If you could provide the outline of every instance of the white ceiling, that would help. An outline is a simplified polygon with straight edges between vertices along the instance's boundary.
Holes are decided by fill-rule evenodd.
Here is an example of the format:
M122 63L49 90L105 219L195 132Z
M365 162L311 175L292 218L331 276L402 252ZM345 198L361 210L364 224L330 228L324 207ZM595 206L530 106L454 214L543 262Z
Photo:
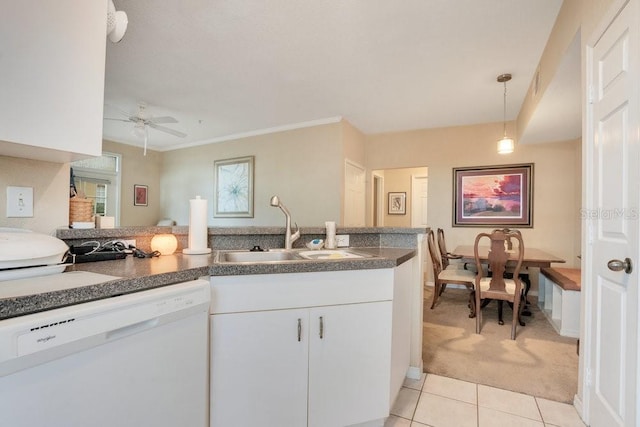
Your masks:
M503 121L503 86L495 80L500 73L513 73L513 79L507 85L507 120L517 116L558 12L562 0L319 0L186 0L170 2L147 0L115 0L116 9L126 11L130 23L124 39L118 44L107 42L105 97L105 117L124 118L123 112L136 113L138 102L144 101L151 116L174 116L180 123L163 125L188 134L184 139L150 129L149 148L165 150L229 139L237 135L259 133L268 129L294 127L301 123L330 121L342 116L365 134ZM143 142L132 134L133 123L104 121L104 138L138 146Z

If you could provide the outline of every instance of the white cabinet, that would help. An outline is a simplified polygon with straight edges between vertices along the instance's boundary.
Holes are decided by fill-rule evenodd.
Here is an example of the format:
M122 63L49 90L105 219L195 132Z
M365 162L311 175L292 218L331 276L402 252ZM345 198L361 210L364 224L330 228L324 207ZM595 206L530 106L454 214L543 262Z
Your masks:
M308 309L223 314L211 316L211 401L211 426L306 426L307 408L308 335L306 331L299 342L297 338L298 318L302 327L308 327Z
M310 308L310 349L309 353L308 426L312 427L331 426L346 426L372 420L382 419L388 416L389 410L391 339L391 301Z
M211 426L343 426L375 420L383 420L388 414L390 402L391 333L392 323L393 269L377 270L212 277L211 356Z
M81 157L101 155L106 42L107 1L93 1L61 0L55 2L24 0L4 3L0 16L0 65L2 69L2 80L0 84L0 155L60 162L65 162Z

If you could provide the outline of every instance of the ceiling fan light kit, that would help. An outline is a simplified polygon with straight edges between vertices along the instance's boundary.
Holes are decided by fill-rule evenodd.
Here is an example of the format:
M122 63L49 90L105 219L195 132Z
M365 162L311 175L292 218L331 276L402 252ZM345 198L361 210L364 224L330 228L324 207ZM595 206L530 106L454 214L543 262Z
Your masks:
M126 32L128 24L128 17L124 11L116 11L115 6L112 0L108 0L107 21L107 35L110 41L114 43L117 43L122 40Z

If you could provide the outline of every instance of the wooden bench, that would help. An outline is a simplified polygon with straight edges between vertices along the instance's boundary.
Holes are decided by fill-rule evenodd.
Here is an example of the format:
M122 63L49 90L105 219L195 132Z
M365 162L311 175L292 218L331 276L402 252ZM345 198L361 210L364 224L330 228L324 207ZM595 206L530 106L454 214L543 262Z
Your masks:
M539 306L558 333L563 336L579 338L581 305L580 300L581 278L581 270L572 268L542 268L540 279L538 301Z

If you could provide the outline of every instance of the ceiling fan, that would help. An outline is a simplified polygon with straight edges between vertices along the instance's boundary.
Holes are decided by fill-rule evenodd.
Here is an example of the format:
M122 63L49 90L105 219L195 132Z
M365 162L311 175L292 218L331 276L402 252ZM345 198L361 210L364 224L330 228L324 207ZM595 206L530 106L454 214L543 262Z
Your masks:
M176 119L170 116L154 117L148 114L146 108L147 107L145 103L138 103L138 112L134 115L131 115L117 108L127 119L115 118L105 118L105 120L128 122L134 123L133 133L137 136L144 139L144 155L146 155L147 144L148 140L148 128L152 128L181 138L188 136L184 133L161 125L159 124L178 123Z

